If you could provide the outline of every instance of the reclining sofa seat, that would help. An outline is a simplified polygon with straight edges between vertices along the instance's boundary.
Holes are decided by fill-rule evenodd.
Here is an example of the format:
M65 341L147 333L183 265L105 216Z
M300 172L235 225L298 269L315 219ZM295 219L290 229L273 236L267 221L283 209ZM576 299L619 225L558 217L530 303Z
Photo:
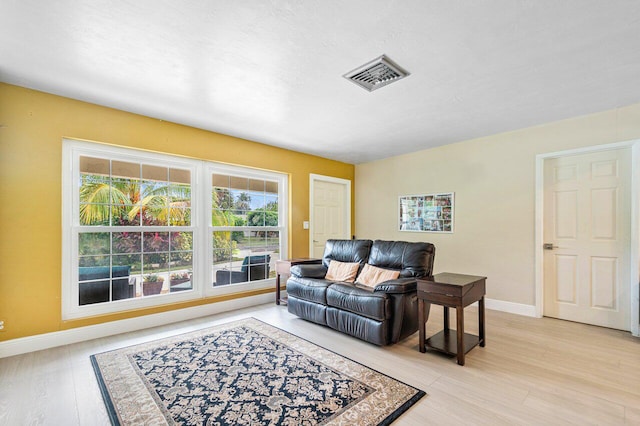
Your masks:
M418 242L355 240L328 240L325 247L322 264L296 265L291 268L291 276L287 282L288 311L300 317L321 324L377 345L386 345L395 343L416 332L418 328L416 277L432 276L435 248L431 243ZM399 278L380 283L373 288L356 283L335 282L324 279L331 260L360 263L358 275L366 263L381 268L399 271Z

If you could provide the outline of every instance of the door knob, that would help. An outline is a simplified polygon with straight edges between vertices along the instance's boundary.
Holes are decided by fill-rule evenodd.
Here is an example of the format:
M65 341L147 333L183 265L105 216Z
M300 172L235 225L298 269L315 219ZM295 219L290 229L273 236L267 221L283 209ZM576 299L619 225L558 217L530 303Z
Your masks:
M560 248L557 246L555 246L551 243L544 243L543 245L543 249L546 250L553 250L555 248Z

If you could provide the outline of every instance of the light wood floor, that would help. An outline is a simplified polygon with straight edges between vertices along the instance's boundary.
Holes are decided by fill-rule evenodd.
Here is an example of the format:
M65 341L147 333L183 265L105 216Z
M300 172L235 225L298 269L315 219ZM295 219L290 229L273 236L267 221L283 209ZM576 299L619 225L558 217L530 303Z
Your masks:
M402 425L530 424L534 425L587 424L609 425L640 424L640 341L628 333L546 318L536 319L487 310L487 347L475 347L467 356L465 367L458 366L453 359L434 353L419 354L417 334L395 346L380 348L292 316L282 307L263 305L258 307L90 341L8 358L0 359L0 425L105 425L109 423L88 355L185 332L243 317L252 316L312 341L320 345L423 390L428 394L393 424ZM441 329L442 308L433 306L427 329L428 336ZM466 332L477 332L477 317L472 307L466 311Z

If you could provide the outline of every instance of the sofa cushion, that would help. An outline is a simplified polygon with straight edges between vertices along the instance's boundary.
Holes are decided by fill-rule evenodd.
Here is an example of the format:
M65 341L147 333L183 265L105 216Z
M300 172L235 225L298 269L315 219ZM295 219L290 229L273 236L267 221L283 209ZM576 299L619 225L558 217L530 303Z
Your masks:
M367 262L372 244L372 240L333 240L331 239L326 241L323 259L323 265L328 268L331 260L336 260L342 262L357 262L363 264Z
M428 276L432 275L434 257L435 255L435 246L431 243L420 242L387 241L375 240L372 245L369 258L367 263L382 268L400 270L400 277L415 277Z
M335 260L331 260L326 274L325 279L332 281L345 282L354 282L356 276L360 267L360 263L340 262Z
M291 296L289 296L288 301L287 308L289 312L297 316L322 325L327 325L326 320L326 314L327 306L317 303L304 300Z
M367 264L365 265L357 280L357 283L370 287L374 287L378 284L391 280L396 280L399 276L399 271L380 268Z
M300 299L314 302L326 305L326 295L327 287L333 283L329 281L322 279L298 277L292 277L288 279L286 286L287 293L290 297L292 295Z
M340 309L346 310L360 315L380 321L390 318L388 295L384 293L374 293L367 289L362 289L346 283L336 283L328 287L326 293L326 297L327 305Z
M326 325L334 329L355 337L377 345L384 345L389 343L389 334L390 321L378 321L365 317L361 315L330 307L326 308Z

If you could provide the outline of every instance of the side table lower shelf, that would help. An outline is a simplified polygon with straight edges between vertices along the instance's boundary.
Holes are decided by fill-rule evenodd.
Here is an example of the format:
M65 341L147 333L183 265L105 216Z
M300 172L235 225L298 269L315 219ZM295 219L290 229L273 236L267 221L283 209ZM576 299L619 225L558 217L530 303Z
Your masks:
M427 349L431 349L451 355L457 356L457 335L455 330L443 330L427 339L425 343ZM465 354L479 344L479 336L472 334L464 333L464 352Z

